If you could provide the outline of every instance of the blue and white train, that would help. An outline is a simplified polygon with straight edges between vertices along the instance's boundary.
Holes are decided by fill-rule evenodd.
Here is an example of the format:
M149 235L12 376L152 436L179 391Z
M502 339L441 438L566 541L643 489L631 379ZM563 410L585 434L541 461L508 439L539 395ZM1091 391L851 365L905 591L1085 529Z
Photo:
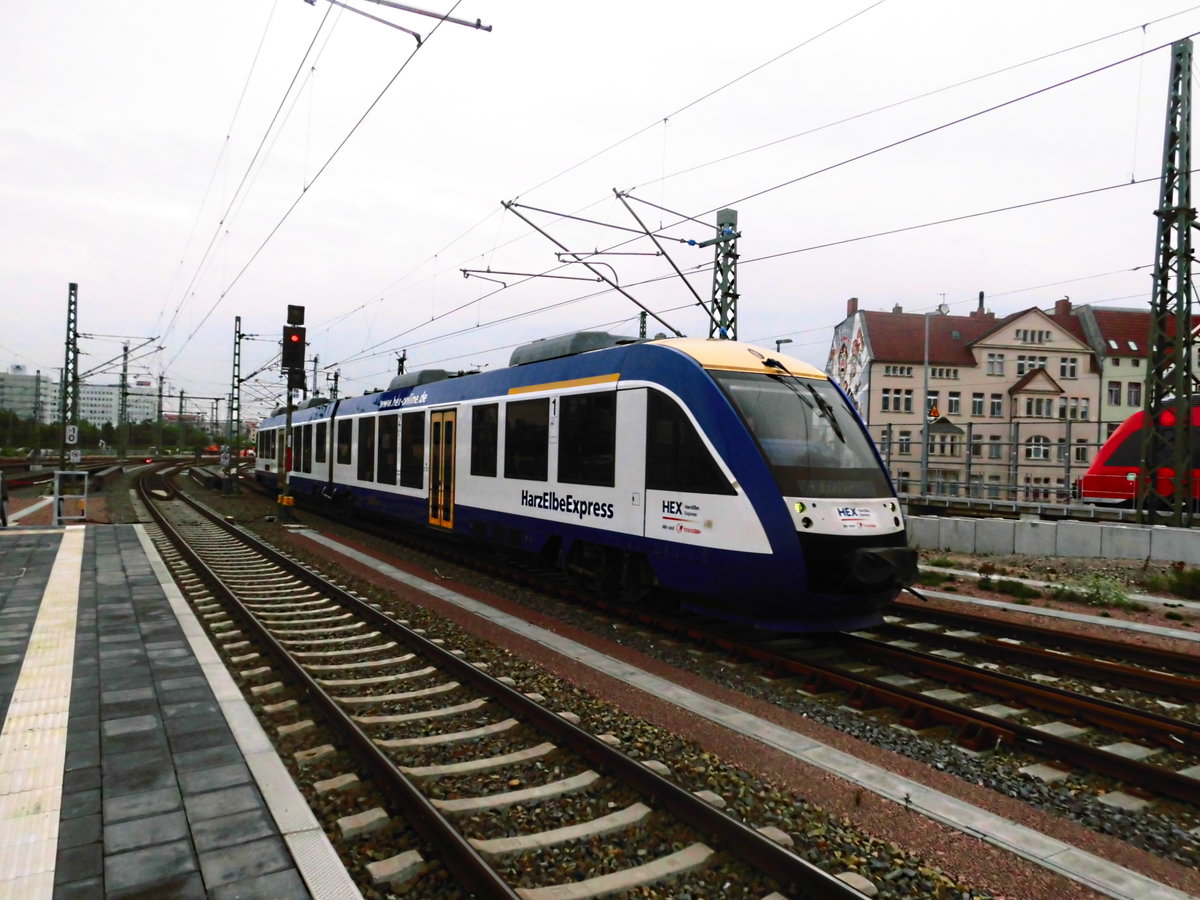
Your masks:
M884 607L916 577L916 554L908 548L901 507L874 445L844 394L822 372L796 359L739 342L681 338L639 341L592 331L518 347L508 368L458 376L439 370L398 375L386 391L336 400L312 398L292 412L292 452L285 452L285 411L279 410L259 427L255 477L275 489L285 462L290 493L302 502L320 500L532 553L629 596L669 596L688 609L766 629L797 631L853 630L878 624Z

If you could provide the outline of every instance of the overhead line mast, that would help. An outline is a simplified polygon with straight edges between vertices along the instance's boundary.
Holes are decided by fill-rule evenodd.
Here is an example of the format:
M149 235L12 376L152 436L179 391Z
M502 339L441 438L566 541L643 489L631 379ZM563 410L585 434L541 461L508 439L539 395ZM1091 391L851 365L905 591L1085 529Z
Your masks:
M1193 519L1193 466L1191 414L1194 394L1200 391L1194 368L1195 337L1191 318L1191 231L1196 225L1196 212L1190 201L1191 90L1192 41L1187 38L1172 45L1171 77L1167 110L1158 219L1154 281L1148 341L1143 413L1145 418L1140 475L1135 493L1139 523L1191 526Z

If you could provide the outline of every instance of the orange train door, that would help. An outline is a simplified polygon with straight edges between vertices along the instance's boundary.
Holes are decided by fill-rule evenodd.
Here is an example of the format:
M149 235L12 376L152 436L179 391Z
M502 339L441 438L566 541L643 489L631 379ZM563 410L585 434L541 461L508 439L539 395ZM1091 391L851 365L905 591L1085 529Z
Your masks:
M455 433L456 411L452 410L431 411L430 422L430 476L429 499L429 524L450 529L453 525L454 483L455 479Z

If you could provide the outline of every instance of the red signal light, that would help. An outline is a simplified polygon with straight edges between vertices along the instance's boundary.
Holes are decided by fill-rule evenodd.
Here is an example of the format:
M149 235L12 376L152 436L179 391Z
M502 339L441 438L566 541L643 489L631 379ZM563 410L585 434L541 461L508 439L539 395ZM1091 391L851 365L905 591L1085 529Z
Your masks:
M1160 424L1165 427L1173 427L1176 422L1176 416L1174 410L1168 409L1163 411L1160 417Z

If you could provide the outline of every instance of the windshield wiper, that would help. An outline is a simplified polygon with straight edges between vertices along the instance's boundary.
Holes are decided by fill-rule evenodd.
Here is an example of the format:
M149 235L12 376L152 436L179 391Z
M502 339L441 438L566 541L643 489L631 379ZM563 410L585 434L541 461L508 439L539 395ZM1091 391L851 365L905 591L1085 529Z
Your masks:
M845 438L840 426L836 419L834 410L830 404L822 397L821 397L811 385L805 383L805 386L812 395L820 410L822 415L827 419L838 438L843 443L845 443Z
M821 416L827 419L839 440L845 444L845 437L838 422L837 422L833 408L811 385L806 383L805 386L814 399L817 408ZM811 409L813 405L800 392L794 383L785 380L778 376L772 376L791 389L797 397ZM782 363L773 358L764 359L764 365L780 369L794 379L796 378Z

